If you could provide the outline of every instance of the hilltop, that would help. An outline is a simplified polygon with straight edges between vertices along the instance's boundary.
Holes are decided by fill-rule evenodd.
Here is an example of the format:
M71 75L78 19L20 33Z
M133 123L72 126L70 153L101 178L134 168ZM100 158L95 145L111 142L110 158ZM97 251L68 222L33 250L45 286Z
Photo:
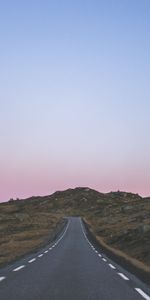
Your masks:
M79 187L74 189L70 189L63 191L58 191L53 194L42 197L38 196L20 200L12 200L7 203L0 203L0 241L1 247L0 264L2 265L11 261L39 247L48 240L53 238L54 233L65 223L64 217L69 215L80 216L85 219L96 236L104 241L108 245L114 248L122 251L131 257L143 263L148 266L150 266L150 205L150 198L143 198L139 195L120 191L116 192L112 192L104 194L87 187Z

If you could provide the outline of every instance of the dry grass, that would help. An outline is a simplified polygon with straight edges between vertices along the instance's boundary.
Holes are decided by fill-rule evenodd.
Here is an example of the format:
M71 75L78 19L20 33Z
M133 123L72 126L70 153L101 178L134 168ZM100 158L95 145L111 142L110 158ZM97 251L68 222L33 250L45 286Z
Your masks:
M123 259L125 261L123 262L129 263L133 266L138 269L144 270L149 276L150 274L150 266L148 266L142 262L130 256L126 253L118 249L114 248L110 246L104 241L102 237L98 236L95 236L95 232L94 231L92 227L92 223L90 222L85 218L84 219L85 221L88 225L90 229L90 231L96 238L97 241L99 241L99 243L104 249L109 251L109 253L113 254L119 258Z
M18 202L10 204L1 204L0 207L0 265L2 266L9 262L13 261L26 254L30 252L35 250L45 243L48 239L52 238L53 235L56 229L64 222L61 212L56 215L49 211L44 208L37 209L36 205L29 203L16 203Z
M9 203L0 204L0 265L11 261L39 247L49 238L51 238L58 224L62 223L63 217L71 215L85 217L90 224L94 233L100 241L117 251L122 251L117 253L123 253L133 260L138 261L141 266L150 266L150 198L145 199L133 194L117 192L115 193L103 194L87 188L78 188L73 190L72 189L62 192L57 192L50 196L40 197L33 197L24 201L22 200Z

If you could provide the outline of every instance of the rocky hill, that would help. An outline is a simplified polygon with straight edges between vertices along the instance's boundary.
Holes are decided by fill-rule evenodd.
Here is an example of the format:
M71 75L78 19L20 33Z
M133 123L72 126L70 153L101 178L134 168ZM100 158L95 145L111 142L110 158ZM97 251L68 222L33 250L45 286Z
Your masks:
M64 191L59 191L49 196L41 197L33 197L23 200L12 200L7 203L0 203L0 243L1 247L0 262L1 265L17 258L38 247L52 237L56 229L63 224L65 216L74 215L83 217L90 225L95 235L100 238L108 245L115 249L119 249L131 257L137 259L150 267L150 198L143 198L136 194L121 192L111 192L106 194L100 193L86 187L82 188L69 189Z

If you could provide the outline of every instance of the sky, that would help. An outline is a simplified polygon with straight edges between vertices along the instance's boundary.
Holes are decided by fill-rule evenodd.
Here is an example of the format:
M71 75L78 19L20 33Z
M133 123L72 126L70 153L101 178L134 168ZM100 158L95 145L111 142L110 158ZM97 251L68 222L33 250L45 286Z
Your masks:
M51 194L57 190L62 190L79 186L87 186L102 192L107 192L119 190L137 193L143 196L150 196L150 50L150 0L144 0L78 0L74 1L48 0L0 1L0 201L6 201L12 198L25 198L30 196Z

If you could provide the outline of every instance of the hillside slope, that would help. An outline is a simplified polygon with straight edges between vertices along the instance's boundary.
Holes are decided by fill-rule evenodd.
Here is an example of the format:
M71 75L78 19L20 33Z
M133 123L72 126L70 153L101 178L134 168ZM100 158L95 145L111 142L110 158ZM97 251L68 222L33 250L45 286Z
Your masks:
M63 224L65 216L78 215L85 218L90 223L95 235L102 238L106 243L114 248L119 249L126 253L130 256L150 266L150 206L150 198L143 198L138 195L119 191L104 194L88 188L75 188L57 192L49 196L41 197L32 197L25 200L18 200L0 204L0 243L1 247L0 260L1 265L11 261L41 245L48 239L52 238L53 233L57 227Z

